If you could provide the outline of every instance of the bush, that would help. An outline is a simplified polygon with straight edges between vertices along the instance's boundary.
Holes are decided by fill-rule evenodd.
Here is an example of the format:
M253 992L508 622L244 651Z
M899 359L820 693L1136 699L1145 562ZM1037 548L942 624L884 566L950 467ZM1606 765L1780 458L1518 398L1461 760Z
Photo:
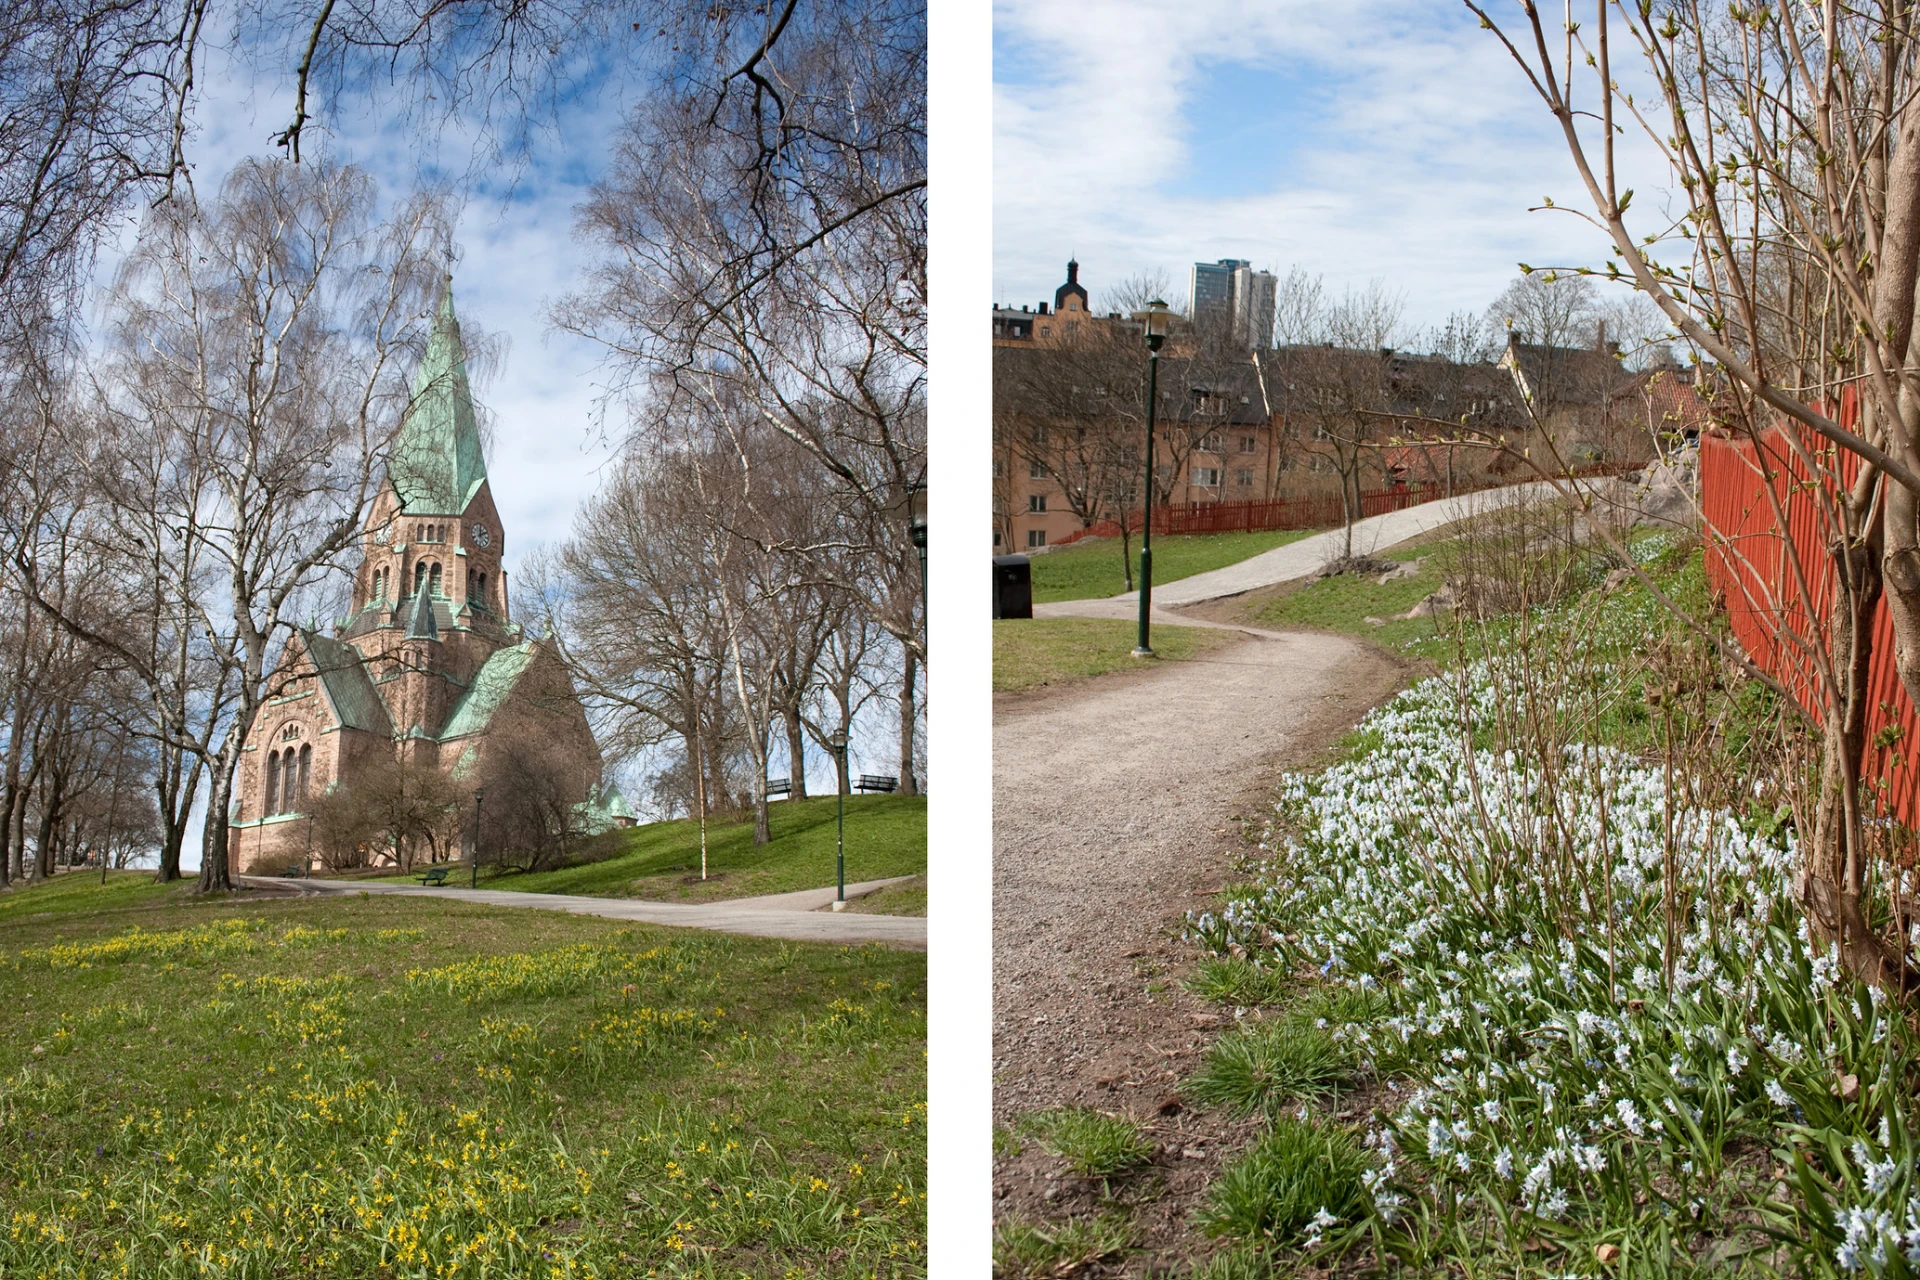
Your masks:
M1109 1115L1090 1108L1079 1107L1037 1112L1025 1118L1022 1125L1039 1140L1043 1148L1065 1160L1073 1171L1089 1177L1109 1177L1149 1161L1154 1153L1156 1145L1142 1134L1137 1123L1125 1117Z
M1199 1222L1211 1234L1253 1239L1286 1237L1308 1233L1321 1214L1348 1223L1365 1210L1366 1198L1362 1177L1369 1165L1365 1155L1346 1130L1285 1117L1215 1181Z
M1347 1065L1342 1051L1327 1032L1315 1026L1291 1021L1273 1021L1240 1028L1214 1043L1205 1064L1187 1083L1186 1094L1204 1105L1223 1106L1240 1116L1261 1112L1272 1116L1287 1101L1316 1097L1328 1092L1345 1076Z

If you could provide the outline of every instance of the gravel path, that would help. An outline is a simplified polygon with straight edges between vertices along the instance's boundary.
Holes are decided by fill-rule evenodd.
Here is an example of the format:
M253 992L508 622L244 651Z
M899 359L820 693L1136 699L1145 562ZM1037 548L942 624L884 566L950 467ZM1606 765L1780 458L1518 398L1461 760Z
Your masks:
M1308 763L1399 683L1403 668L1382 650L1341 636L1248 631L1249 639L1189 661L1156 665L1003 702L996 710L994 757L994 1109L997 1124L1045 1106L1086 1105L1125 1111L1151 1123L1173 1155L1157 1211L1177 1220L1218 1166L1208 1140L1229 1141L1215 1125L1210 1139L1188 1125L1173 1095L1220 1019L1178 984L1194 954L1177 936L1182 917L1224 884L1231 849L1241 842L1233 819L1263 806L1279 769ZM1029 1146L1023 1157L997 1161L995 1178L1001 1213L1057 1214L1073 1208L1074 1191L1049 1180L1057 1166Z
M832 889L699 904L660 903L639 900L511 891L439 888L371 882L242 878L250 887L290 890L308 895L370 893L441 898L563 912L775 938L848 944L879 943L912 950L927 949L927 920L922 917L902 917L816 910L835 895ZM895 882L891 879L847 885L850 898Z
M1236 595L1308 576L1345 551L1345 530L1339 529L1304 538L1225 567L1155 586L1153 594L1155 606L1179 606ZM1355 522L1352 548L1356 554L1370 554L1489 508L1554 495L1554 486L1541 480L1431 502ZM1039 605L1035 616L1060 616L1064 611L1060 605ZM1137 593L1127 593L1109 599L1136 606ZM1083 613L1077 616L1115 616Z

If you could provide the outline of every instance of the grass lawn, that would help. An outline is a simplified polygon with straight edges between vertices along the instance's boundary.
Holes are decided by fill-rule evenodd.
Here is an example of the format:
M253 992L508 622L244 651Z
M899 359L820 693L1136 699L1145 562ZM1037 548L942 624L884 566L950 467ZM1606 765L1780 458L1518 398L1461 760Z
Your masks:
M1130 590L1123 568L1119 538L1091 540L1031 558L1033 600L1038 603L1114 596ZM1257 554L1301 539L1315 531L1265 531L1261 532L1193 535L1162 535L1153 542L1154 582L1162 584L1239 562ZM1127 543L1137 572L1139 545L1137 536Z
M166 885L156 884L153 870L108 871L104 887L98 872L64 871L44 884L33 886L30 891L22 888L0 894L0 925L33 919L43 919L115 909L153 908L179 904L189 899L197 874L189 873L185 879Z
M845 910L859 913L922 917L927 916L928 896L927 877L923 875L881 889L849 902Z
M772 843L754 846L752 821L708 821L708 880L701 882L699 823L687 819L636 826L618 835L624 851L607 860L553 871L495 873L483 866L481 886L526 891L671 901L710 901L818 888L835 883L836 798L829 796L798 801L776 801L769 806ZM845 849L847 882L923 874L927 871L926 797L856 795L847 797Z
M58 883L1 897L0 962L11 970L0 1054L0 1275L130 1277L912 1276L925 1274L925 956L913 952L791 944L448 901L386 898L189 900L133 911L111 884L90 914L74 908L79 886ZM50 915L20 909L41 894L67 904Z
M1278 628L1307 627L1361 635L1392 648L1436 634L1435 618L1396 619L1442 586L1443 575L1432 543L1398 547L1376 553L1380 558L1400 561L1419 560L1419 572L1381 584L1380 578L1345 574L1285 590L1258 608L1249 621L1255 625ZM1386 620L1377 626L1365 621L1369 616Z
M994 620L993 688L1000 692L1020 692L1045 685L1093 677L1139 662L1130 655L1137 636L1136 622L1099 619L1053 618ZM1186 660L1242 638L1230 630L1160 625L1152 633L1153 648L1161 660Z

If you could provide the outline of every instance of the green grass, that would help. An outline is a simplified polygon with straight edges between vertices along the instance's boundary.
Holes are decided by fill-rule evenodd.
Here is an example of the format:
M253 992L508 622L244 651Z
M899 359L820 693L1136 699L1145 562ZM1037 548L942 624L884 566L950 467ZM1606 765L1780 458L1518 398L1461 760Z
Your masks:
M814 889L836 882L836 798L775 802L768 807L772 842L755 847L751 817L736 821L709 820L707 838L707 879L702 882L699 824L691 819L645 824L605 838L622 846L617 856L584 865L533 873L481 871L481 886L520 891L672 901L710 901ZM846 878L849 883L926 873L926 797L854 795L846 798Z
M1120 539L1111 537L1076 544L1031 558L1033 599L1037 603L1108 597L1132 590L1123 571ZM1166 584L1188 576L1221 568L1310 535L1311 530L1191 535L1161 535L1153 541L1154 583ZM1137 535L1127 543L1137 572L1139 545Z
M433 899L203 899L129 910L111 885L96 913L20 914L18 899L78 897L78 885L19 890L0 932L10 996L0 1026L0 1262L0 1276L369 1276L920 1275L925 1273L925 958L913 952L790 944Z
M1210 957L1197 964L1184 983L1188 989L1204 999L1227 1005L1249 1007L1279 1003L1288 998L1293 986L1287 974L1277 969L1259 966L1238 957Z
M1281 1118L1253 1147L1224 1171L1211 1188L1209 1201L1199 1220L1208 1232L1252 1241L1284 1239L1302 1233L1321 1209L1349 1226L1364 1209L1367 1197L1361 1179L1370 1163L1347 1130L1328 1124Z
M1433 544L1397 548L1378 553L1379 558L1402 561L1419 560L1417 573L1382 584L1379 578L1344 574L1287 591L1262 606L1252 620L1257 625L1277 628L1304 627L1361 635L1392 648L1435 634L1436 625L1433 618L1402 619L1394 616L1405 613L1442 585L1442 574ZM1383 619L1382 626L1367 622L1368 617Z
M98 872L64 871L45 883L29 886L17 885L0 895L0 924L35 918L48 918L110 910L171 905L187 899L195 883L194 876L164 886L155 882L153 871L109 871L103 886Z
M998 1280L1046 1280L1078 1274L1087 1266L1122 1255L1132 1248L1135 1234L1131 1222L1117 1213L1037 1224L1015 1216L996 1227L993 1248L993 1271Z
M1021 692L1048 685L1086 679L1120 669L1135 669L1143 660L1130 656L1138 635L1135 622L1099 619L1057 618L994 621L993 688L998 692ZM1242 638L1231 630L1161 625L1152 630L1152 645L1160 660L1185 661Z
M850 901L844 910L854 913L922 917L927 915L929 889L925 875L891 885Z
M1274 1116L1283 1105L1327 1095L1349 1073L1345 1056L1325 1029L1292 1021L1260 1021L1237 1028L1213 1044L1201 1069L1186 1082L1185 1091L1198 1104L1223 1107L1238 1117L1255 1113Z
M1063 1159L1074 1172L1088 1177L1111 1177L1148 1162L1154 1153L1156 1145L1142 1133L1138 1124L1130 1119L1083 1107L1069 1107L1033 1113L1022 1118L1021 1124L1046 1150Z

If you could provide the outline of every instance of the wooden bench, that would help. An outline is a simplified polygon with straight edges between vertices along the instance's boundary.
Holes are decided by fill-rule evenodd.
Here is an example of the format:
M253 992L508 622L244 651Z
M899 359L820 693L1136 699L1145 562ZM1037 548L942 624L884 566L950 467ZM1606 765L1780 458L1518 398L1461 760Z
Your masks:
M446 882L451 868L444 866L436 866L428 869L418 878L423 885L428 886L442 885Z
M783 777L774 779L769 779L766 785L766 793L769 797L778 796L791 796L791 779Z
M885 775L871 775L863 774L858 777L855 790L862 792L876 792L891 793L897 790L899 783L897 776Z
M300 864L288 864L281 874L281 878L302 878L307 874L305 868Z

